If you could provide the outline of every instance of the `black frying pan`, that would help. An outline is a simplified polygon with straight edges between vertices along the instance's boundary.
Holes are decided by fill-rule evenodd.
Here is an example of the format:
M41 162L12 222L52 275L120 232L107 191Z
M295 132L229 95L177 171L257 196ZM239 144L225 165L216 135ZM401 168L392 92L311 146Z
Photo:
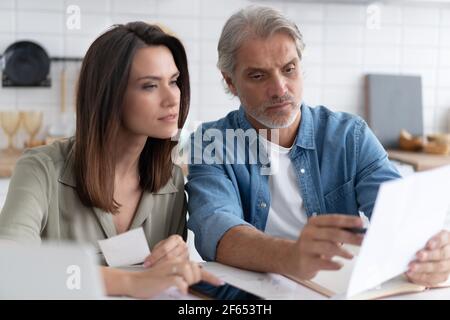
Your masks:
M48 76L50 68L50 59L45 49L36 43L29 41L18 41L9 46L6 50L3 56L4 60L3 79L3 86L44 86L49 85Z

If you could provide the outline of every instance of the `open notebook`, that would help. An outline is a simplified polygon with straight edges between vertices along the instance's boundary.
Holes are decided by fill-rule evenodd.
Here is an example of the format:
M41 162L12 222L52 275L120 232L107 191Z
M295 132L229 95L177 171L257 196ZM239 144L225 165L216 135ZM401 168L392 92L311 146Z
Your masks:
M359 248L351 245L345 246L345 248L356 256L351 260L335 259L343 264L343 268L338 271L321 271L311 280L294 280L314 290L315 291L328 297L339 296L345 297L350 280L352 271L355 263ZM426 287L409 282L405 275L401 274L385 282L373 289L368 290L364 292L351 297L350 299L377 299L390 296L425 291ZM450 279L445 282L435 287L437 288L450 287Z
M424 291L425 287L410 283L403 274L408 268L410 261L414 260L417 252L422 249L429 239L443 229L449 208L448 191L450 187L450 165L437 169L413 174L405 178L383 183L380 187L372 215L371 222L361 247L347 246L354 256L352 260L339 259L344 267L338 271L321 271L311 281L302 281L302 283L328 296L339 294L349 298L372 299L402 293ZM449 281L441 286L450 286Z

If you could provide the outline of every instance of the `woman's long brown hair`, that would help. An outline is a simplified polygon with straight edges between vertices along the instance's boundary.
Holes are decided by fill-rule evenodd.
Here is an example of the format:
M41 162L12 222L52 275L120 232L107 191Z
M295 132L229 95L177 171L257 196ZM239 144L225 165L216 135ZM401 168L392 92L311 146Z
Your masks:
M76 100L76 111L77 117L75 143L75 157L74 172L77 185L77 192L83 204L87 206L100 208L106 212L117 213L120 206L114 199L115 158L116 150L115 142L119 129L122 124L122 111L125 92L127 88L132 62L137 49L147 46L164 45L170 50L180 73L177 82L181 93L178 125L180 129L183 126L188 113L190 96L190 89L187 59L184 47L178 39L166 33L160 27L142 22L132 22L125 25L116 25L96 39L89 48L83 61L78 84ZM139 159L139 169L140 185L142 189L151 192L156 192L166 184L171 177L173 164L170 153L177 142L170 139L160 139L149 137Z

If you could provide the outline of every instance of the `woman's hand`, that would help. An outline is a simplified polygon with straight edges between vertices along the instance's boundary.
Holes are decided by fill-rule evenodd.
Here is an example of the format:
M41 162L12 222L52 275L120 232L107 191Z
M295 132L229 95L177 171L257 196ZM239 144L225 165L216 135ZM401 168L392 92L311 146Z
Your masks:
M188 247L186 243L181 236L177 235L173 235L156 244L153 249L151 254L146 258L143 265L145 268L154 266L167 260L176 258L184 260L189 260L189 254Z
M147 299L156 295L173 286L178 288L183 294L187 294L189 286L202 280L216 286L224 284L221 280L205 270L197 263L181 259L170 259L145 270L136 272L129 272L126 283L126 295L137 298Z

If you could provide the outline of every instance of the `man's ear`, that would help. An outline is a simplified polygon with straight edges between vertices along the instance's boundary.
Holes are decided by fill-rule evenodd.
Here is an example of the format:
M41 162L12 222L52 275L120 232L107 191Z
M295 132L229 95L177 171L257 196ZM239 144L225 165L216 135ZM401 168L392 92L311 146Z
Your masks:
M237 91L235 86L234 86L232 78L226 73L225 72L221 72L224 79L226 83L228 88L233 95L237 96Z

